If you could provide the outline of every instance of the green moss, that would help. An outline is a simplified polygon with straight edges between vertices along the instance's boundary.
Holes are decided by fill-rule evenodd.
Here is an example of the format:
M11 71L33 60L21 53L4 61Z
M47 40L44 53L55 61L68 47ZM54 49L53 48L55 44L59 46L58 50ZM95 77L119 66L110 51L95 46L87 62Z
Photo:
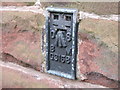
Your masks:
M105 43L106 42L101 41L102 42L98 45L101 47L104 47L102 46L107 47L109 46Z
M28 6L32 6L36 3L34 2L26 2L26 5Z

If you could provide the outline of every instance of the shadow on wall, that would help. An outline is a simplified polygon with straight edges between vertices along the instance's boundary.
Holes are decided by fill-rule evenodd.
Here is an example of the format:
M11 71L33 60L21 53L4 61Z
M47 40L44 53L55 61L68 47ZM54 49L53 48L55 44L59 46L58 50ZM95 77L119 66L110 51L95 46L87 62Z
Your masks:
M2 52L2 56L1 60L5 62L10 62L15 63L24 67L26 67L31 68L35 70L40 71L39 69L34 66L24 62L21 60L19 60L12 55L8 53Z
M120 81L114 80L107 77L102 74L101 74L97 72L89 72L91 73L87 73L84 75L88 78L82 81L84 82L88 82L89 83L101 85L111 88L118 88L116 87L120 86ZM22 66L35 69L35 70L40 71L38 70L34 67L31 65L19 60L16 60L18 59L13 56L7 53L4 53L3 51L2 56L2 60L6 62L11 62L16 63Z
M117 80L110 79L102 74L101 74L97 72L89 72L91 73L86 73L86 75L87 79L83 81L88 82L93 84L97 84L105 86L111 88L118 88L120 85L120 81L115 81Z

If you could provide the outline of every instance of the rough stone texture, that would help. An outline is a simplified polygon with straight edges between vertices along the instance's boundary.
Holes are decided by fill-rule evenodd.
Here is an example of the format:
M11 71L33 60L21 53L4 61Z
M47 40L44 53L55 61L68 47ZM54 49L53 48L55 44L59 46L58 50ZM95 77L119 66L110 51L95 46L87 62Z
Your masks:
M0 89L2 89L2 67L0 67Z
M2 6L33 6L35 3L36 2L2 2Z
M51 2L47 3L45 2L41 2L42 6L45 7L51 6L56 7L62 7L66 8L64 7L69 8L77 8L78 10L87 12L94 13L101 15L105 15L116 14L120 13L118 11L118 2L81 2L77 1L71 2L67 2L67 0L64 0L64 2Z
M94 72L92 72L86 75L87 76L87 80L86 78L85 82L89 82L89 83L102 85L110 88L119 88L120 84L120 82L119 82L116 80L110 79L102 74Z
M52 87L48 84L46 84L48 83L44 81L43 83L43 81L39 81L32 77L28 75L22 73L8 68L3 68L2 66L2 77L3 75L2 80L2 88L48 88Z
M19 60L20 60L33 66L39 69L43 59L42 55L41 44L41 34L42 36L41 32L44 21L43 21L44 19L42 15L34 14L35 13L19 12L2 12L3 17L2 24L2 50L4 53L8 53L13 56Z
M115 53L118 53L118 22L114 21L105 20L95 19L91 19L87 18L89 19L83 19L80 23L80 31L81 29L83 33L83 31L85 32L90 36L90 35L93 36L88 38L90 39L91 38L93 40L95 39L100 42L101 46L105 46L109 48L109 49Z
M12 2L2 2L2 6L26 6L27 4L28 3L24 3L20 2L22 3Z
M97 85L96 85L84 82L75 81L63 78L52 75L47 74L38 72L32 69L21 67L21 66L10 63L8 63L0 62L0 67L2 67L2 76L3 74L2 81L2 88L108 88L103 86Z
M79 33L78 34L79 36L78 41L83 41L78 43L79 48L78 51L79 51L78 60L77 64L79 68L77 72L80 72L77 77L80 77L81 73L84 77L85 75L86 80L85 81L96 84L99 84L110 87L116 87L117 85L115 80L118 80L118 57L117 59L118 53L118 27L117 29L118 23L114 21L101 20L89 19L83 19L80 23ZM42 28L44 24L44 19L43 15L29 12L2 12L3 19L2 20L2 35L3 53L5 53L9 54L18 60L28 64L36 68L39 68L36 70L41 70L40 66L41 66L44 61L44 58L42 54L43 53L41 49L41 36ZM74 81L70 81L71 84L74 84ZM91 74L92 73L92 71L94 73L92 78ZM98 78L97 75L101 75ZM97 78L97 80L95 79L93 78ZM78 85L79 87L79 82Z
M79 31L79 39L83 40L81 41L83 42L79 44L79 49L78 62L80 66L80 72L83 74L93 72L97 72L102 74L108 77L109 78L113 79L118 80L118 33L118 29L117 27L118 23L113 21L100 20L88 19L84 19L86 20L82 20L80 26L81 27Z

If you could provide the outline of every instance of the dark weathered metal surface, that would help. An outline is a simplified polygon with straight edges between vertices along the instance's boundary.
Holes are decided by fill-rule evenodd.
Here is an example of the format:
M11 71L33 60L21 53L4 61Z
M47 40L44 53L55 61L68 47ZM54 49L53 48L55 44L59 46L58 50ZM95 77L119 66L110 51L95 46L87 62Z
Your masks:
M75 9L71 9L47 8L46 25L46 54L47 72L52 74L60 76L71 79L75 79L76 77L76 63L77 45L77 10Z

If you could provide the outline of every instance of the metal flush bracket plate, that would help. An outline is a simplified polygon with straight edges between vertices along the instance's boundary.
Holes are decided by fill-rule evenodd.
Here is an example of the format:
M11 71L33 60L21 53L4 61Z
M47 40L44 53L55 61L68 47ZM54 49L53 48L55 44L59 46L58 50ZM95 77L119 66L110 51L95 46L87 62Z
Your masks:
M77 17L78 11L76 9L72 9L56 8L49 7L45 10L47 11L46 16L46 66L47 72L51 74L56 75L70 79L76 79L76 68L77 46Z

